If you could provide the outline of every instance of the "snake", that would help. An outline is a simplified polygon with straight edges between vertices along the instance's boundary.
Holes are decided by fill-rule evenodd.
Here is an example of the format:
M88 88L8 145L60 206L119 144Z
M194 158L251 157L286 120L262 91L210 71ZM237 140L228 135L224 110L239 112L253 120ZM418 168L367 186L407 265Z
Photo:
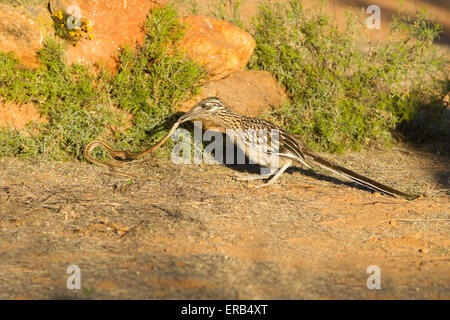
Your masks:
M147 149L143 151L137 153L133 153L128 151L115 149L105 142L101 140L94 140L87 144L83 151L83 155L89 162L108 168L114 172L118 174L130 177L134 177L134 176L124 173L119 172L114 169L117 167L123 167L128 166L131 164L139 164L144 162L148 160L137 160L141 158L146 155L151 154L165 143L168 139L178 127L182 120L177 120L179 121L175 122L171 129L159 142ZM92 151L98 146L103 146L109 153L111 157L121 161L108 162L104 162L96 159L91 156Z

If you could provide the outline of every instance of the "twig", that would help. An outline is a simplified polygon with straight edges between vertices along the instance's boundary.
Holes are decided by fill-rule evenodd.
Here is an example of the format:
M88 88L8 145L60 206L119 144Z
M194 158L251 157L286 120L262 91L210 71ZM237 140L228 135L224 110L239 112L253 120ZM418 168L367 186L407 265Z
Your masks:
M394 221L405 222L431 222L446 221L450 221L450 219L443 218L441 219L392 219L384 220L378 223L378 224L382 224L382 223Z
M391 148L394 150L405 153L406 154L413 154L413 153L407 150L401 149L402 148L393 147L395 148Z
M134 230L139 226L145 222L143 219L142 221L141 221L134 226L130 228L129 227L126 231L125 230L123 234L119 236L119 240L120 239L126 236L130 231Z
M377 201L372 201L374 202L362 203L362 205L380 204L399 204L403 205L406 203L404 202L393 202Z

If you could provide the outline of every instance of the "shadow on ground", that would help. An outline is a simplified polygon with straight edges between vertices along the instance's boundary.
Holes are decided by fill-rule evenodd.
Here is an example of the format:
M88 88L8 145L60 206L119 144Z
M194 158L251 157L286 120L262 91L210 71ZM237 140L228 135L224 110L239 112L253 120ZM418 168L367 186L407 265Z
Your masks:
M240 182L233 179L237 171L222 165L175 165L162 158L151 159L146 165L132 168L126 171L139 177L131 180L111 174L103 168L79 162L62 163L0 159L0 299L101 299L105 298L136 299L308 299L316 298L379 299L399 298L414 299L450 298L449 247L449 183L439 178L449 167L449 155L438 155L401 145L389 150L381 149L332 157L336 162L403 190L419 191L427 196L410 202L362 190L324 175L294 169L281 177L278 184L270 188L255 189L260 182ZM371 265L380 266L382 276L382 290L368 290L366 268ZM67 269L72 264L81 268L81 290L66 289Z

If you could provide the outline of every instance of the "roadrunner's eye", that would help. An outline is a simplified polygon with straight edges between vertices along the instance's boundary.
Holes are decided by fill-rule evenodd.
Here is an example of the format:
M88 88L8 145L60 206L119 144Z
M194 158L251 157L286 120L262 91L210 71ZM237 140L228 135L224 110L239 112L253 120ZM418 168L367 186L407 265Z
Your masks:
M209 103L205 103L204 108L205 110L212 111L216 108L216 105L214 104Z

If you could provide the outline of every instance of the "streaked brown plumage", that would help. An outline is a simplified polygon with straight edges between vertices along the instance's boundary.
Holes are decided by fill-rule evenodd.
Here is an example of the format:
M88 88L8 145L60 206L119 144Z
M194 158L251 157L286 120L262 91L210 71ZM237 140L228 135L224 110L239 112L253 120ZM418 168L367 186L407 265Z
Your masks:
M374 190L393 196L400 197L407 199L414 199L415 197L382 184L336 164L318 155L311 150L307 148L297 139L293 135L267 120L244 116L234 112L225 106L223 102L217 97L211 97L202 100L180 118L178 122L182 122L197 120L204 120L212 122L220 127L228 133L232 132L234 141L245 153L252 161L261 165L272 169L271 173L272 177L266 185L274 183L277 179L288 167L300 164L309 168L314 164ZM269 133L275 132L274 137Z

